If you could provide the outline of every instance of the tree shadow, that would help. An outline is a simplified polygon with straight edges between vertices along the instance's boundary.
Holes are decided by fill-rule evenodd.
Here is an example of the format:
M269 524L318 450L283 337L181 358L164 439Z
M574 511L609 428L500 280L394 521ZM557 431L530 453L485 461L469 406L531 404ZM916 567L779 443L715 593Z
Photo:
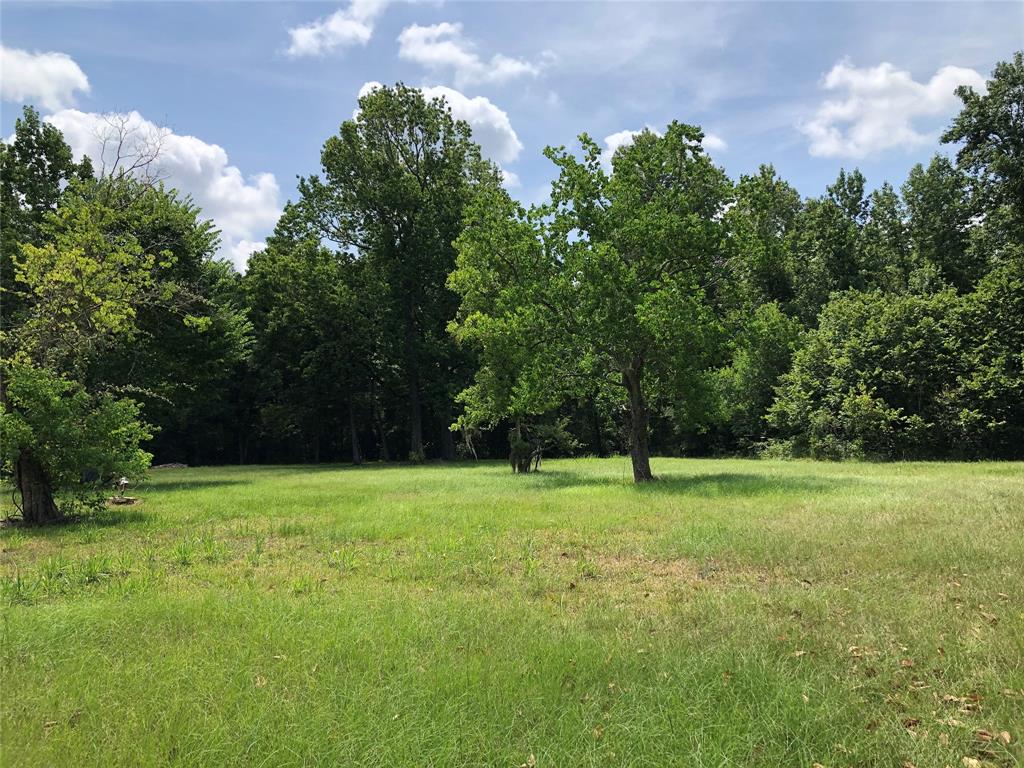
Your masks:
M6 518L0 528L14 532L21 536L46 539L59 536L70 531L93 528L104 528L145 523L150 520L150 515L136 506L130 507L106 507L92 511L78 512L66 515L58 520L42 525L27 525L19 517L13 516Z
M630 488L637 493L649 495L716 497L746 497L779 494L804 493L828 493L840 491L860 482L853 478L806 475L791 476L756 473L706 473L691 475L662 475L654 482L635 484L627 474L622 477L604 476L590 476L563 470L542 471L525 478L528 487L547 489L566 489L578 487L597 486Z

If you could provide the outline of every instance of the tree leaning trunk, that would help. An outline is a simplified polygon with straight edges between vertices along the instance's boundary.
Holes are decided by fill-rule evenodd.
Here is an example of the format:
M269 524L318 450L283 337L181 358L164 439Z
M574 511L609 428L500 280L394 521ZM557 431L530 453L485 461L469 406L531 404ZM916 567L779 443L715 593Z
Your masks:
M632 367L623 372L623 383L628 391L630 416L630 450L634 480L637 483L655 480L650 467L649 438L649 414L642 390L642 364L635 362Z
M24 449L19 455L14 468L15 481L20 492L22 503L22 515L25 523L31 525L40 525L59 521L63 516L54 501L52 485L42 465L30 451Z

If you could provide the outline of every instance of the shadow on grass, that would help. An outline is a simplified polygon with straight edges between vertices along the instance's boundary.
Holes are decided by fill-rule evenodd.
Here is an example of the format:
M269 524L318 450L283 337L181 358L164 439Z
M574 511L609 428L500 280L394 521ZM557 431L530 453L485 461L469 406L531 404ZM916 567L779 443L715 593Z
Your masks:
M554 489L593 486L616 486L633 489L638 493L656 495L702 496L720 497L725 496L756 496L772 494L825 493L842 491L858 483L856 479L819 477L811 475L783 476L752 473L710 473L682 476L674 475L662 476L652 483L634 484L629 476L618 477L602 476L595 477L561 470L542 471L527 479L529 487Z
M106 507L96 511L70 514L54 522L42 525L25 525L19 517L9 517L4 522L3 528L34 538L43 538L58 537L70 531L94 528L103 528L144 523L151 518L142 509L122 507Z

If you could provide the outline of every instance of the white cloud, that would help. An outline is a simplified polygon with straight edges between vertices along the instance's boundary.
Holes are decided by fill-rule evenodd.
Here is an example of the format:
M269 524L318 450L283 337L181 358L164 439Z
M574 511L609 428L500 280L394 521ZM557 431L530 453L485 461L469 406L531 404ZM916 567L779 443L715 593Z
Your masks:
M148 121L135 111L121 115L103 115L71 109L65 109L43 118L61 130L76 156L88 154L98 171L105 167L109 169L114 160L111 146L104 147L103 137L110 135L111 121L126 126L132 138L129 151L145 150L145 143L159 137L160 151L154 164L170 186L191 197L202 210L203 216L211 218L222 234L222 254L230 258L239 270L244 270L249 253L261 246L259 238L274 226L281 212L278 183L272 173L259 173L246 178L236 166L230 164L226 151L218 145L205 142L193 136L179 135Z
M322 56L337 49L366 44L372 38L375 21L388 4L388 0L351 0L349 6L308 24L293 28L288 30L291 42L286 52L291 57Z
M501 169L502 184L508 189L513 189L521 187L521 181L519 177L515 172L505 169Z
M727 142L717 134L711 133L706 133L702 142L702 145L707 152L723 152L727 150L728 146Z
M909 72L896 69L892 64L884 62L875 67L858 68L845 59L834 66L821 83L823 88L841 94L840 99L824 101L810 118L797 126L810 140L810 155L830 157L862 157L895 147L911 147L933 141L935 136L920 132L913 126L916 118L943 116L953 110L959 102L954 93L956 86L966 84L983 91L985 82L983 76L971 69L952 66L942 67L925 83L916 82Z
M488 60L482 59L476 51L474 43L463 37L461 23L442 22L431 26L412 25L404 29L398 37L400 58L416 62L434 71L450 68L453 70L455 84L459 87L482 83L499 83L527 75L537 75L540 70L538 65L497 53Z
M419 89L427 99L443 97L450 108L454 118L466 121L471 127L474 140L480 145L485 156L499 163L507 163L515 160L523 148L522 144L512 126L507 113L498 107L485 97L468 97L457 90L443 86L432 86ZM364 84L359 91L360 98L376 88L382 87L379 82L371 81Z
M91 90L86 76L76 62L67 54L55 52L34 53L0 45L0 90L3 100L20 103L34 103L46 110L58 110L75 104L75 91L87 93Z
M240 271L244 271L246 265L251 255L266 248L266 241L252 241L244 239L237 242L225 250L227 256L236 266Z

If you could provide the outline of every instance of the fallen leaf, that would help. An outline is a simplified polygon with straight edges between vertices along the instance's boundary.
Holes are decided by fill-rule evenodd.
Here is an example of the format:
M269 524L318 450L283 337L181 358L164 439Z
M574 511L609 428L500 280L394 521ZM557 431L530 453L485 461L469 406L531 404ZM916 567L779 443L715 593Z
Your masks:
M994 626L998 623L999 619L996 615L982 611L981 610L980 614L989 624Z
M998 740L1005 745L1009 745L1012 739L1010 733L1007 731L1001 731L998 735Z
M792 655L795 657L800 657L806 654L806 650L795 650Z
M901 764L901 768L917 768L914 764L909 761L903 761Z
M918 718L906 718L902 720L903 727L910 729L918 726L921 724L921 720Z
M535 755L531 753L528 758L526 762L527 768L533 768L537 765L537 761Z
M988 731L983 729L978 729L974 734L976 739L983 742L990 742L994 737L992 733Z
M965 768L982 768L982 763L977 759L966 756L962 758L962 763Z
M261 688L265 686L267 682L266 678L260 675L257 675L254 680L254 683L257 688Z
M802 698L805 704L810 702L810 700L808 695L806 694L802 694Z
M593 736L595 740L601 740L603 736L604 730L604 726L598 726L593 729Z
M948 734L944 733L940 733L938 736L938 741L940 745L944 746L948 746L949 742L949 738Z
M900 661L900 666L904 668L910 668L914 666L914 661L909 658L905 658Z

